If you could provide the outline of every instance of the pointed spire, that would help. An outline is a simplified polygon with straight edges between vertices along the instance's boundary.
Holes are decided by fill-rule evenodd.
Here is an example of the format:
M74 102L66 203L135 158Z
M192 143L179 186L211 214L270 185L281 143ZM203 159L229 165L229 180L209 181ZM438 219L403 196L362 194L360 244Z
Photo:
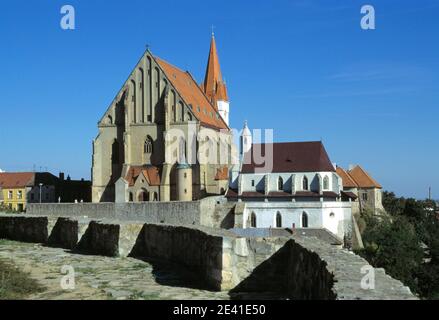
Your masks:
M206 95L213 103L216 108L216 101L222 100L223 101L228 101L227 90L224 82L222 77L216 45L213 29L212 27L212 34L209 54L205 77L203 85L203 90Z

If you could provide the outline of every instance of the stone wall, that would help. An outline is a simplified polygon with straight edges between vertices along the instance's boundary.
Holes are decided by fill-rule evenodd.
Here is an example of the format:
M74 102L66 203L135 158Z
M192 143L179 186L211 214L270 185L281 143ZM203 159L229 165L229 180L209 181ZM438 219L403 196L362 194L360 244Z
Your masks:
M133 203L97 203L57 204L29 204L27 208L27 213L33 215L37 215L57 217L66 217L79 218L84 217L92 219L117 219L121 221L140 221L150 223L163 223L185 225L200 225L200 201L192 202L155 202Z
M228 203L222 196L211 196L198 201L184 202L175 201L169 202L118 203L55 203L29 204L27 208L27 214L54 217L62 217L78 219L84 218L93 219L116 219L120 221L132 221L150 223L162 223L174 225L200 225L215 228L222 228L226 229L234 227L234 203Z
M330 245L313 237L304 237L297 233L290 237L254 238L245 238L237 236L230 231L204 227L197 227L157 224L149 224L112 220L80 220L50 217L40 217L21 215L0 215L0 238L29 242L37 242L65 248L84 253L112 256L132 256L141 258L156 259L186 266L191 271L212 290L227 290L232 294L242 292L275 292L284 298L299 299L415 299L410 290L401 283L387 275L383 269L374 269L362 258L352 253ZM360 287L365 274L364 270L373 273L375 288L367 290Z

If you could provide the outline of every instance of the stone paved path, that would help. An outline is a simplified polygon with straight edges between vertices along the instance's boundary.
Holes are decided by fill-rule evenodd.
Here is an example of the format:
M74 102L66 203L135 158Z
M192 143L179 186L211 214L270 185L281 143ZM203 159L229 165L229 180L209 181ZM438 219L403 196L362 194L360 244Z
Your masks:
M39 281L47 290L29 297L29 299L143 299L150 300L161 299L176 300L207 299L211 300L222 299L229 299L228 292L215 292L204 290L197 284L197 280L179 268L155 263L151 264L134 258L112 258L108 257L74 254L62 249L45 247L39 244L31 244L0 240L0 259L10 261L23 270L30 273L31 277ZM63 290L60 285L63 275L61 269L63 265L69 265L73 267L75 272L75 282L76 286L74 290Z

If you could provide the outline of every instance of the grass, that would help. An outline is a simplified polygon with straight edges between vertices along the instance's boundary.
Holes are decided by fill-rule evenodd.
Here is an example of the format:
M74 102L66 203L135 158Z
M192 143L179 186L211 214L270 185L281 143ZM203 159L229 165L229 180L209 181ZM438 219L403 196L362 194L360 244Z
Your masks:
M0 300L11 300L24 299L31 294L40 292L45 290L44 288L38 284L36 280L31 279L28 274L21 271L9 263L2 260L0 260Z

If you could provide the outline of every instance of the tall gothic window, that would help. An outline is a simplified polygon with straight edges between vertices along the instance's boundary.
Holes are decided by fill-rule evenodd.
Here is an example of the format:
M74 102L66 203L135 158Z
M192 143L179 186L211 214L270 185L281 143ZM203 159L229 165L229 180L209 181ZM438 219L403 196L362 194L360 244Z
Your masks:
M309 184L308 179L305 175L303 179L303 184L302 189L305 190L309 190Z
M278 180L278 190L281 191L283 190L283 181L282 177L279 177Z
M132 94L131 98L132 104L132 122L137 122L136 113L137 113L136 108L136 90L137 92L136 84L134 80L131 80L131 84Z
M328 190L329 188L329 180L328 176L325 176L323 180L323 188L324 190Z
M119 144L117 140L115 139L112 145L112 155L111 160L112 158L112 164L119 164L120 161L119 156Z
M185 121L184 120L184 106L182 102L180 102L178 106L179 106L178 109L178 120L181 122Z

